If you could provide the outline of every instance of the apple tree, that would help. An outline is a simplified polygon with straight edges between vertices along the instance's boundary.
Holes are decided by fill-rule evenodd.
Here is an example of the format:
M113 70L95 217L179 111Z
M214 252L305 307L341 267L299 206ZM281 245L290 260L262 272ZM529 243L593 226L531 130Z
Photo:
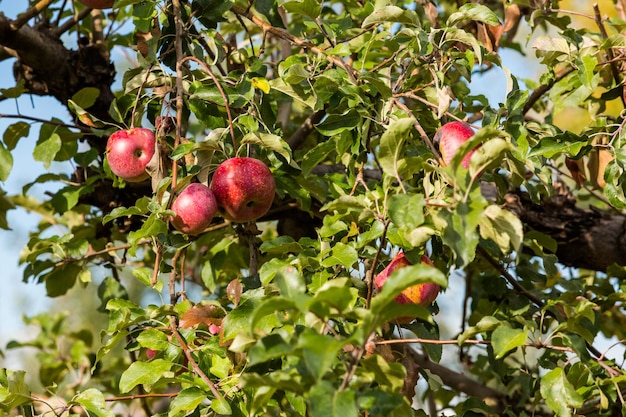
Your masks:
M17 144L30 146L33 162L47 169L16 192L0 192L0 226L11 236L10 211L28 210L41 216L20 259L24 281L40 283L52 299L73 292L98 298L90 310L107 324L72 328L65 319L77 312L71 302L63 305L65 312L24 317L38 331L28 340L13 340L0 351L34 350L39 373L28 373L7 362L0 371L0 410L11 416L314 416L625 416L626 376L624 366L626 263L626 162L625 117L626 4L621 0L574 8L576 2L549 0L389 0L385 1L249 0L29 0L17 16L0 15L0 57L14 66L1 91L4 102L49 95L60 103L53 117L42 117L16 105L0 141L0 181L11 177ZM524 78L509 57L538 59L539 77ZM477 86L501 76L507 81L498 101L489 98ZM39 195L32 192L35 185L54 191ZM243 160L256 164L237 170Z

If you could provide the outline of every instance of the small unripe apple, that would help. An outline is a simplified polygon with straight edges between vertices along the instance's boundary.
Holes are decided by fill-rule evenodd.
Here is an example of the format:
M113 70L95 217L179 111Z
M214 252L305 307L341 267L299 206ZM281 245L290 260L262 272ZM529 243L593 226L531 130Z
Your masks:
M426 307L433 303L440 291L440 285L432 283L420 283L405 289L393 300L399 303L404 304L411 303ZM409 261L405 256L403 252L399 252L389 264L375 278L374 283L377 290L381 290L385 282L393 272L401 268L411 265ZM433 266L432 262L426 255L422 255L421 260L423 264ZM408 323L414 319L407 317L400 317L397 321L401 323Z
M200 183L192 183L185 188L176 198L170 208L176 213L172 219L172 223L177 230L191 235L195 235L204 231L209 225L217 212L217 203L214 194L208 186Z
M108 139L106 149L106 155L110 169L116 175L129 182L137 182L145 180L149 177L146 168L155 152L155 146L156 142L154 134L151 130L144 128L131 128L126 130L120 130L113 133Z
M439 144L439 148L442 158L446 165L448 165L456 152L461 145L474 135L474 131L467 123L459 121L453 121L445 124L439 128L434 137L434 142ZM461 163L464 168L469 168L470 160L474 150L472 150L466 154Z
M210 323L208 327L208 331L213 335L218 335L221 330L221 326L217 324L213 323Z
M156 350L148 348L145 352L148 359L148 360L152 360L156 355L158 353Z
M239 157L229 159L220 164L213 175L211 186L221 211L224 217L234 222L242 223L255 220L267 213L271 206L275 195L275 180L269 168L260 160L248 157Z
M116 0L77 0L81 3L86 6L90 8L97 9L104 9L111 8Z

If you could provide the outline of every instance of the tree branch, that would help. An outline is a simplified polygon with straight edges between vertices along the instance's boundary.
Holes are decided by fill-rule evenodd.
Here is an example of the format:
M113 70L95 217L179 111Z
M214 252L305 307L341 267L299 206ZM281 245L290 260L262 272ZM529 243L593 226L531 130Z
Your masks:
M566 189L562 192L547 199L540 204L533 203L528 196L521 192L507 194L504 207L515 213L527 227L545 234L556 240L558 245L556 253L561 263L570 266L599 271L604 271L614 263L626 267L626 218L620 214L615 214L594 208L584 209L577 207L575 198Z
M440 377L446 385L453 389L464 393L468 395L482 399L485 403L499 413L505 409L507 404L506 398L504 394L496 390L481 384L475 380L441 365L431 361L426 355L419 353L409 346L405 347L405 353L411 356L415 363L421 367Z

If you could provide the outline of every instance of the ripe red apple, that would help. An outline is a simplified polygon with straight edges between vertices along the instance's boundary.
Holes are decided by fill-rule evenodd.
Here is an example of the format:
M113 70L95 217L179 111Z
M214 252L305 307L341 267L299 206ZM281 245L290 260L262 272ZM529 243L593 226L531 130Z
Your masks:
M269 168L260 160L247 157L238 157L225 160L214 172L211 185L221 211L224 217L234 222L242 223L255 220L267 213L273 202L275 191L275 180Z
M214 194L208 186L200 183L192 183L185 188L176 198L170 208L177 214L172 219L172 223L177 230L191 235L195 235L204 231L209 225L217 212L217 202Z
M113 133L108 139L106 149L106 155L111 171L116 175L130 182L138 182L147 179L149 176L146 169L155 151L155 147L156 143L154 134L151 130L144 128L132 128L125 130L120 130Z
M439 150L446 165L448 165L456 152L461 145L474 135L474 131L467 123L459 121L453 121L445 124L439 128L434 137L434 142L439 144ZM465 169L469 168L470 160L474 150L471 150L462 160L461 164Z
M88 7L96 9L104 9L111 8L116 0L78 0L79 2Z
M433 303L437 296L440 290L440 285L432 283L421 283L404 289L394 300L399 303L404 304L412 303L426 307ZM411 265L408 259L405 257L403 252L399 252L389 264L375 278L374 283L376 288L380 291L386 281L393 272L403 267ZM423 264L433 266L432 262L426 255L422 255L421 260ZM413 320L413 318L406 317L402 317L396 320L401 323L407 323Z

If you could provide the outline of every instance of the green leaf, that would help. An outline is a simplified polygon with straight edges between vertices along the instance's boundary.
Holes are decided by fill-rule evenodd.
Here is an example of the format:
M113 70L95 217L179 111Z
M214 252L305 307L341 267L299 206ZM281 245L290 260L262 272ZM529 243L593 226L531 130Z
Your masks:
M25 382L26 371L13 371L0 368L0 409L9 412L18 407L32 402L31 392L29 387Z
M300 351L305 365L315 379L319 380L329 371L338 360L338 354L346 342L327 335L322 335L307 327L303 332L298 339L296 348Z
M230 415L232 414L232 410L230 404L229 404L227 399L222 397L223 398L217 398L211 401L211 407L214 411L220 415Z
M39 142L35 147L33 152L33 156L36 161L43 162L46 169L49 169L51 163L54 159L56 155L62 147L62 141L60 136L56 132L49 137Z
M0 228L7 230L11 230L10 229L7 219L7 212L10 210L15 209L15 203L8 197L4 191L0 189Z
M115 417L115 412L106 409L106 404L104 394L98 390L93 388L79 393L73 398L73 402L80 404L90 416L101 417Z
M414 121L410 118L403 118L392 122L381 137L380 141L378 159L385 174L389 175L400 181L402 180L401 175L403 171L405 163L402 158L403 154L403 145L405 141L410 135L413 129Z
M355 396L355 391L351 390L337 390L333 385L326 381L321 381L312 388L309 393L308 399L310 414L311 417L358 417L358 409Z
M12 153L1 144L0 145L0 181L6 181L8 178L12 169L14 161L13 162L13 157Z
M22 121L13 124L7 127L3 134L3 139L6 146L8 150L13 150L17 144L20 139L29 135L30 131L30 124Z
M241 141L242 145L249 144L255 144L271 150L283 156L287 162L293 167L298 168L297 163L293 160L290 146L278 135L256 132L258 133L249 133L244 136Z
M151 214L144 222L142 226L139 230L133 231L128 234L128 242L132 245L131 252L134 253L136 246L142 238L154 237L160 234L167 235L168 231L166 223L162 220L155 214Z
M317 0L302 0L298 1L288 1L282 4L285 10L291 13L298 15L303 15L308 17L311 19L315 19L319 16L321 8L321 3Z
M137 341L140 346L144 347L158 351L165 350L169 347L170 343L168 339L166 334L159 330L150 328L141 332L137 337Z
M83 271L83 267L77 263L68 263L58 267L54 267L53 271L44 276L47 295L50 297L57 297L66 294L68 290L73 287L79 274Z
M495 26L501 24L496 14L486 6L480 4L470 3L466 3L460 7L458 11L450 15L447 21L447 26L453 26L458 23L461 23L465 21L476 21Z
M88 126L95 127L100 127L105 125L106 123L91 114L84 109L79 105L70 99L68 102L68 108L79 118L81 122Z
M307 310L309 297L303 294L296 294L291 298L280 296L275 296L263 300L247 318L248 330L252 333L263 328L263 321L267 321L267 317L274 317L274 313L279 312L290 312L293 318L296 318L298 313L302 310ZM232 313L226 317L231 317Z
M479 322L474 326L467 328L457 339L459 346L463 344L467 340L473 337L477 334L486 332L494 330L500 326L502 322L496 318L492 316L486 316L481 318Z
M404 385L404 379L406 376L406 370L402 364L397 362L389 362L377 353L367 358L361 360L361 364L365 370L374 374L376 382L382 386L389 387L394 392L399 393Z
M291 354L292 354L294 348L288 342L284 340L282 336L278 334L271 334L260 339L252 346L248 352L248 365L251 366L279 358L284 358Z
M506 355L509 352L525 344L527 340L527 335L528 331L524 329L516 329L512 328L507 324L501 324L493 331L491 340L495 355L496 355L496 359L500 359Z
M524 235L523 230L523 226L519 218L509 211L504 209L497 205L490 205L484 210L484 215L479 224L480 230L480 234L483 239L489 239L496 243L503 254L518 251L522 244Z
M383 23L392 23L396 22L419 27L420 25L418 17L414 11L400 8L399 6L389 5L377 9L364 19L361 25L362 28L366 28L373 25L377 25Z
M541 378L540 391L547 405L555 412L557 417L570 417L572 414L571 409L583 406L583 398L575 389L573 385L568 380L562 368L557 367Z
M486 202L479 199L473 199L468 203L464 202L457 205L456 210L452 211L446 209L440 210L434 219L437 223L438 228L443 229L442 237L445 244L453 250L456 261L456 266L460 268L465 266L471 262L475 256L475 251L479 241L479 237L476 228L482 218L483 210Z
M172 401L169 408L168 417L175 417L180 413L194 410L207 398L207 394L198 388L196 387L190 387L181 391Z
M477 60L479 64L482 64L482 52L480 44L474 36L464 30L453 27L448 27L445 31L445 41L451 43L458 42L462 43L471 47Z
M424 223L424 211L426 203L423 194L414 194L410 195L404 194L398 194L393 196L389 199L388 206L389 216L394 223L400 228L409 232L416 228Z
M25 85L25 80L21 79L14 87L8 88L0 88L0 93L3 97L7 99L12 98L17 98L28 91Z
M263 242L259 248L260 251L269 254L276 255L290 253L299 253L303 250L302 246L298 243L290 236L279 236L276 238Z
M543 156L547 158L552 158L559 154L566 154L572 156L577 155L583 147L587 145L587 141L576 141L572 142L569 140L575 140L575 135L566 132L564 135L552 138L543 138L537 146L533 147L528 156Z
M308 176L313 168L314 168L327 158L331 153L335 152L336 148L336 144L339 137L337 136L321 142L317 144L305 154L302 160L302 174L304 177Z
M279 91L295 100L301 104L311 109L318 110L320 109L316 108L317 101L315 96L310 89L306 89L297 84L288 84L281 78L276 78L269 81L272 89Z
M317 290L313 299L313 303L318 303L336 309L341 313L355 305L358 292L357 289L352 287L348 278L337 278L326 282ZM315 308L312 304L311 309L315 313Z
M79 106L84 109L91 107L96 101L100 94L100 90L95 87L84 87L72 96L71 100Z
M540 35L533 41L532 48L542 52L557 52L561 54L570 54L570 47L568 43L564 38L560 37L555 37L547 35Z
M138 385L148 386L152 385L161 379L164 373L168 372L172 366L172 362L162 359L155 359L149 362L133 362L122 374L119 383L119 388L121 393L126 393L130 391Z
M323 267L330 267L340 265L348 269L352 267L358 260L358 253L355 248L349 245L339 242L330 250L330 255L325 258L322 262Z
M362 121L361 115L354 109L349 109L348 111L342 114L329 114L322 122L315 126L316 130L326 136L333 136L338 135L342 132L355 129Z
M482 144L473 154L470 161L470 173L473 177L478 173L488 169L493 166L499 165L502 159L506 154L508 152L513 152L515 149L513 145L505 139L499 138L494 138Z

